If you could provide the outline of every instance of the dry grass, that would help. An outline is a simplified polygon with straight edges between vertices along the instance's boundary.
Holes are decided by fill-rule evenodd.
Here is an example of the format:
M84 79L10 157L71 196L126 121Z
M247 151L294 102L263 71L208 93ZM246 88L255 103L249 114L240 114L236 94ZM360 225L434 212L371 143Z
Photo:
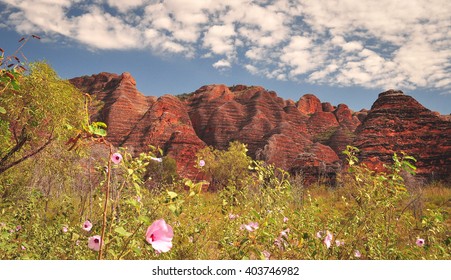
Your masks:
M445 222L448 228L451 228L451 185L439 182L435 182L422 188L422 198L424 202L424 209L441 209L442 213L444 213L445 218Z

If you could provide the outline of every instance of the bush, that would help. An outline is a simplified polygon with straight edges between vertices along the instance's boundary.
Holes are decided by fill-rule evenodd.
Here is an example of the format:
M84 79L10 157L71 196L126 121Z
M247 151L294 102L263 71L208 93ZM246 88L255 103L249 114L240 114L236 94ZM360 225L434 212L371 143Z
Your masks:
M56 141L65 141L74 134L74 129L81 127L83 119L83 95L68 82L61 80L50 66L44 62L30 63L29 74L17 78L20 82L20 87L13 89L7 89L0 96L0 106L7 109L8 114L0 114L0 164L0 174L20 163L43 151L47 146Z
M210 190L220 190L229 187L234 187L240 190L244 188L248 185L249 175L249 167L252 161L252 160L247 154L247 149L245 144L235 141L230 143L228 150L217 150L211 147L207 147L199 151L197 154L198 160L204 160L205 164L201 169L207 176L210 182Z

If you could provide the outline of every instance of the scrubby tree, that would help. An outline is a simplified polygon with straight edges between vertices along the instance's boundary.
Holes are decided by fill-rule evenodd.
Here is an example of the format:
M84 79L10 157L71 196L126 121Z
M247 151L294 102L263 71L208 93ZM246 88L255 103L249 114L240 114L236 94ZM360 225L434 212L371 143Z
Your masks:
M247 181L249 180L249 167L253 161L247 154L248 149L247 149L246 145L236 141L230 143L228 150L218 150L211 147L207 147L199 151L197 155L199 160L203 160L205 164L202 168L206 175L211 178L210 185L213 189L221 189L233 184L239 189L247 185Z
M49 144L55 141L65 141L72 136L74 128L80 127L83 119L83 95L72 85L67 81L61 79L49 64L43 62L35 62L28 66L28 72L22 76L18 76L20 87L13 88L9 87L4 90L0 96L0 107L5 108L6 113L0 115L0 174L44 150Z

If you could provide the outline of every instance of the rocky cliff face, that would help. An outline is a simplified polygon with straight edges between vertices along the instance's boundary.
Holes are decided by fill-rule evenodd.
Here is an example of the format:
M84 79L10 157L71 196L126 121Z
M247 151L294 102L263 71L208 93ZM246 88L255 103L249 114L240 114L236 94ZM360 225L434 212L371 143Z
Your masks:
M354 130L360 122L345 105L341 105L336 108L329 104L327 112L323 111L323 105L317 97L311 94L303 95L298 102L282 99L274 92L265 90L261 87L249 87L241 85L228 88L224 85L209 85L201 88L185 99L196 134L207 144L222 149L227 148L229 141L238 140L248 145L249 153L253 158L264 160L277 166L293 172L301 172L306 176L323 174L327 175L334 174L339 168L339 158L334 148L342 148L338 145L333 147L326 144L335 131L339 130L341 126ZM346 137L347 145L353 140Z
M113 145L128 147L133 154L148 151L150 145L162 148L165 154L177 159L177 168L182 175L189 176L195 172L193 160L197 151L205 146L204 142L197 137L184 104L177 97L166 95L159 98L145 96L136 89L136 84L133 78L127 72L120 75L105 73L71 79L70 82L83 91L92 95L94 100L101 101L93 106L91 110L93 120L105 122L108 126L108 134L107 138Z
M392 162L391 158L394 152L400 153L404 152L418 159L417 165L417 174L436 179L445 178L451 174L451 122L437 115L424 107L413 98L400 91L389 90L389 91L381 93L361 125L356 130L356 138L353 144L361 149L361 160L374 170L384 170L383 163L388 164Z
M276 93L257 86L243 86L207 85L190 94L178 97L167 95L158 98L145 96L138 91L134 80L127 72L121 75L101 73L97 75L75 78L70 80L73 84L99 101L92 109L93 119L106 122L108 126L108 139L115 145L128 147L136 153L148 150L149 144L163 148L166 154L176 159L179 172L185 176L194 175L195 155L198 150L207 145L220 149L226 149L230 141L237 140L248 145L249 153L253 158L264 160L292 172L302 172L309 180L319 175L331 177L339 170L343 159L341 152L351 143L362 149L362 160L375 169L380 169L383 163L389 163L393 152L403 151L418 158L419 173L442 176L451 170L450 161L450 122L445 118L431 112L410 97L395 91L383 92L370 111L353 112L344 104L334 106L327 102L323 103L313 94L305 94L297 102L280 98Z

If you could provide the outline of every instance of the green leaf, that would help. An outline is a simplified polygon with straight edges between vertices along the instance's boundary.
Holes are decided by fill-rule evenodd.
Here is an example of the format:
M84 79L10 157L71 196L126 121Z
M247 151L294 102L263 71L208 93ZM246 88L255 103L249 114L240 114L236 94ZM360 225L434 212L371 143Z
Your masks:
M12 79L11 84L14 90L18 90L20 89L20 85L19 84L16 80L13 80Z
M405 165L413 170L416 170L417 169L414 165L409 162L405 161L404 163Z
M411 160L415 162L417 162L416 158L412 156L405 155L404 158L404 160Z
M113 249L108 249L108 254L113 256L113 259L116 259L118 255L118 253Z
M96 135L102 136L106 136L107 134L106 130L102 129L104 128L99 128L91 125L89 127L89 132Z
M106 130L107 126L105 123L101 122L93 122L92 125L98 128L105 128Z
M0 113L2 114L6 114L6 109L0 106Z
M167 193L172 201L173 199L177 198L178 194L177 196L177 193L171 191L167 191Z
M122 227L117 227L115 230L115 232L122 236L128 237L132 235L132 233L128 232Z
M106 130L107 126L105 123L101 122L94 122L88 126L88 129L91 134L93 134L101 136L106 136L107 134Z
M261 219L261 217L257 211L256 210L252 210L251 212L257 219Z
M78 234L74 233L73 233L71 241L75 241L78 240L80 236Z
M176 214L177 210L177 207L173 204L172 204L168 206L169 210L173 213Z
M138 217L138 220L146 224L150 224L150 219L146 216L142 216L142 215Z
M135 207L135 209L138 205L139 207L138 201L137 201L134 199L130 199L126 200L126 203Z
M138 247L133 247L133 250L135 254L139 256L142 255L142 250Z

